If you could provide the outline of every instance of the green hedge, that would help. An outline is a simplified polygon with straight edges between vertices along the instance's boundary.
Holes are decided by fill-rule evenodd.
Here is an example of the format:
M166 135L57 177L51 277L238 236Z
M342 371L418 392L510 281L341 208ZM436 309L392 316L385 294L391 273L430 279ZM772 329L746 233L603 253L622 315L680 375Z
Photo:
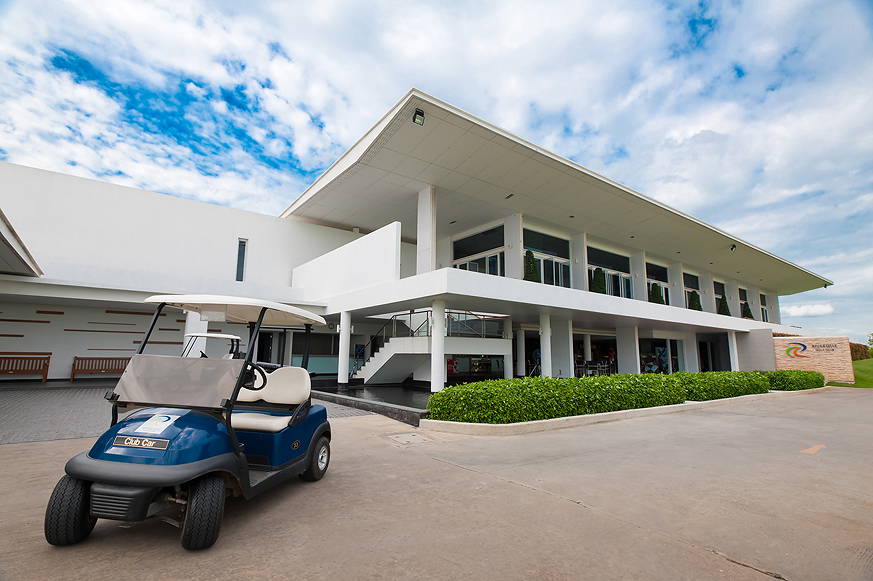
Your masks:
M679 382L684 386L687 400L694 401L704 401L753 394L768 393L770 385L766 377L758 371L735 371L733 372L708 372L694 373L682 372L674 374Z
M774 371L763 372L769 381L770 389L777 390L791 391L817 388L824 386L824 376L819 372L799 370L778 370Z
M686 399L684 390L672 375L652 374L628 374L582 378L541 378L537 377L486 381L451 386L431 395L428 403L429 419L493 424L519 422L681 403Z

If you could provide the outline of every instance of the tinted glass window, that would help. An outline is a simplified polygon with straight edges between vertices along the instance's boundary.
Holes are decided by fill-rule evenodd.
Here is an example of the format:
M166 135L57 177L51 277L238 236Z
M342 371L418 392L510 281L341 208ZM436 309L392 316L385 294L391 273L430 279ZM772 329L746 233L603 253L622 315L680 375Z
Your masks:
M504 246L504 229L502 225L453 242L453 256L455 260L481 253Z
M609 269L630 274L630 265L629 258L610 252L592 247L588 247L588 261L589 265L597 266Z
M725 287L724 283L719 282L715 281L713 284L714 290L716 295L721 296L725 296Z
M747 295L747 290L745 289L740 288L739 291L739 296L740 300L744 302L748 300Z
M531 230L523 229L523 240L525 249L540 253L559 257L569 259L570 257L569 241L559 238Z
M692 289L699 290L699 280L698 276L686 273L683 274L684 286L687 288Z
M765 294L760 294L760 304L765 307L767 306L767 298Z
M653 280L664 282L668 282L668 269L662 266L650 263L647 263L646 266L647 278Z
M326 333L311 333L310 355L330 355L334 353L334 338L337 335ZM292 350L294 355L299 355L304 353L305 345L305 333L301 332L294 332L292 342Z
M240 239L238 242L238 251L236 271L236 281L243 281L244 277L244 269L245 265L246 253L247 241Z

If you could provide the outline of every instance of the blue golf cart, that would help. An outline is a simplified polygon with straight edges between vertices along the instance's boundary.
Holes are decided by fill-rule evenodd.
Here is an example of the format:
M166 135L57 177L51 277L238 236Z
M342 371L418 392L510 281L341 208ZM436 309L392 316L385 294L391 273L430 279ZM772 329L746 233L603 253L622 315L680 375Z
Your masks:
M299 367L281 367L269 373L253 361L255 339L261 326L325 325L322 317L295 307L263 300L207 295L157 295L144 302L158 305L144 338L113 391L106 394L112 405L110 428L100 436L90 450L70 459L47 504L44 527L46 540L53 545L70 545L84 540L93 529L98 518L127 521L158 518L180 527L182 547L193 550L208 548L217 541L227 496L250 498L296 475L307 481L320 481L329 467L331 431L324 406L311 404L309 372ZM201 319L248 324L249 336L246 351L240 351L240 338L232 335L196 334L189 336L181 357L144 353L162 311L168 308L200 313ZM199 345L214 339L229 341L231 347L222 355L209 358Z

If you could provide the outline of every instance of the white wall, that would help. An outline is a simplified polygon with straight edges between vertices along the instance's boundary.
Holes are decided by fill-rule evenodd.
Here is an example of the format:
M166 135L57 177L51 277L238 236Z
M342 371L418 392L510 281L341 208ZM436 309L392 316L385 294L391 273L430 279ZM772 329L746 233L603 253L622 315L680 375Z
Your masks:
M401 278L401 222L394 222L369 234L322 255L293 269L292 280L292 288L295 295L305 300L320 300L328 297L369 287L381 283L396 281Z
M0 205L45 272L45 280L65 280L89 286L168 292L195 292L229 294L283 300L289 296L292 268L357 238L360 234L299 221L279 218L0 162ZM235 281L238 238L249 239L244 283Z

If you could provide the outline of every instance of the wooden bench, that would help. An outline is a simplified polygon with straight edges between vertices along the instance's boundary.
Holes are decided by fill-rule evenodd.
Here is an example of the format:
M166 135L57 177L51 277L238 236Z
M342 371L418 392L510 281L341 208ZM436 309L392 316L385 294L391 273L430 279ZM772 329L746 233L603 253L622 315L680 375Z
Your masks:
M74 381L77 375L82 374L90 374L123 373L131 357L83 357L75 356L73 362L71 372L70 381Z
M46 382L48 374L51 355L51 352L0 352L0 375L42 375L42 382Z

